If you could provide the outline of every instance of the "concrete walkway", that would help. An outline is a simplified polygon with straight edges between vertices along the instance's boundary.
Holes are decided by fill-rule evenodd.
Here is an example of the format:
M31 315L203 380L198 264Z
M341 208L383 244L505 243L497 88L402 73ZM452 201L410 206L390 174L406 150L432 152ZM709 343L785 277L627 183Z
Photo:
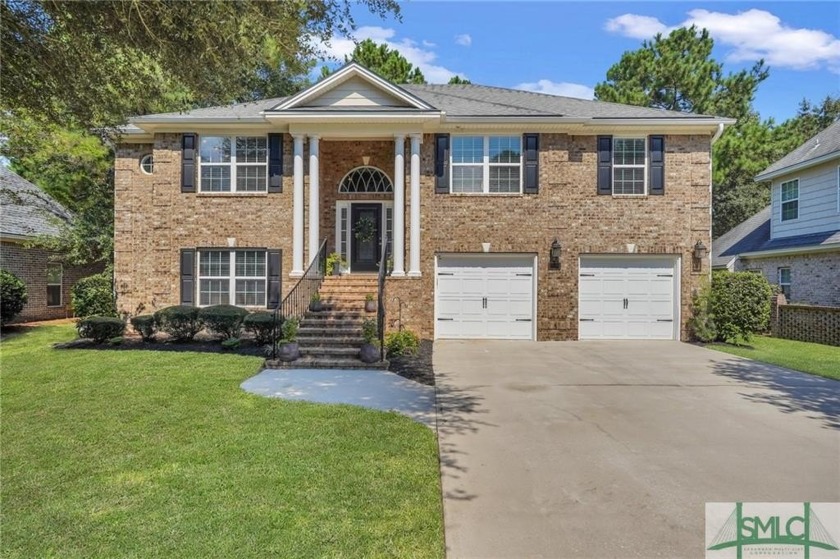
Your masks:
M285 369L266 369L241 384L242 390L263 396L323 403L356 405L379 410L398 412L430 427L435 428L435 388L403 378L391 372L379 370Z
M438 425L448 559L549 557L554 558L704 557L705 502L832 502L840 500L840 383L677 342L565 342L437 341L434 352L439 411Z

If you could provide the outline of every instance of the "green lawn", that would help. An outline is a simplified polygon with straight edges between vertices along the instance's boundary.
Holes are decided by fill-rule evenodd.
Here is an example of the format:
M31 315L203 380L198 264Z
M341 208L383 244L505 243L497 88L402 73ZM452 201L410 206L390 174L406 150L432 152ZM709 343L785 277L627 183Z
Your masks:
M437 446L431 430L404 417L347 406L330 406L268 399L244 393L238 385L258 370L259 358L213 354L129 351L53 350L50 343L73 338L71 326L44 326L3 339L1 346L2 467L0 481L2 539L0 553L4 557L444 557Z
M754 336L748 344L741 346L717 343L708 345L707 347L732 354L785 367L804 372L835 379L840 380L840 347L762 336Z

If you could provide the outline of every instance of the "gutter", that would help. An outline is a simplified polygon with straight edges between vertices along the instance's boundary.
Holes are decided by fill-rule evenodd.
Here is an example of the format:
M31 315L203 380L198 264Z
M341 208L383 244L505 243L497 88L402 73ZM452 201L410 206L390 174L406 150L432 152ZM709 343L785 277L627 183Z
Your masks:
M775 256L818 253L836 251L840 251L840 242L821 245L801 247L795 247L740 253L737 257L744 258L767 258Z

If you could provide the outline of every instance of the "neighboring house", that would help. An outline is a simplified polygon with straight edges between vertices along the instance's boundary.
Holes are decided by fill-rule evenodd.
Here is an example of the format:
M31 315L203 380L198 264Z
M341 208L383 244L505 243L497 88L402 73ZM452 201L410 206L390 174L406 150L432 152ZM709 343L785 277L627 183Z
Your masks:
M26 246L39 237L58 235L60 223L70 220L70 214L57 202L37 186L25 180L4 166L0 165L0 267L14 274L27 285L28 301L14 321L20 322L61 318L72 316L70 304L70 289L77 280L99 270L86 267L65 266L55 259L57 255L42 248Z
M713 242L713 267L733 271L754 271L762 273L770 283L779 285L789 301L815 305L840 306L840 120L801 145L758 175L756 181L771 181L771 204Z
M710 246L710 147L727 119L473 85L394 85L353 62L293 97L134 118L124 131L116 156L115 269L119 311L134 313L176 304L203 305L226 302L258 308L272 307L295 286L326 237L329 251L339 251L347 261L349 275L374 273L384 238L393 239L393 272L386 282L390 329L397 318L424 337L562 340L598 338L685 339L692 292L710 272L710 257L695 259L695 245Z

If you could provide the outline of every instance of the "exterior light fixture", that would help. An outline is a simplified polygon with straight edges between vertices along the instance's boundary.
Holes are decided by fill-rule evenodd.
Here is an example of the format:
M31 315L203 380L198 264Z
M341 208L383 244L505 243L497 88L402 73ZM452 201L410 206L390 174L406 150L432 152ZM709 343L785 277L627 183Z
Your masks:
M552 269L560 269L561 265L561 257L562 247L558 240L555 238L551 245L550 250L549 257L549 267Z
M694 245L693 250L694 259L695 258L699 260L703 260L707 253L707 248L701 240L698 240L696 244Z

